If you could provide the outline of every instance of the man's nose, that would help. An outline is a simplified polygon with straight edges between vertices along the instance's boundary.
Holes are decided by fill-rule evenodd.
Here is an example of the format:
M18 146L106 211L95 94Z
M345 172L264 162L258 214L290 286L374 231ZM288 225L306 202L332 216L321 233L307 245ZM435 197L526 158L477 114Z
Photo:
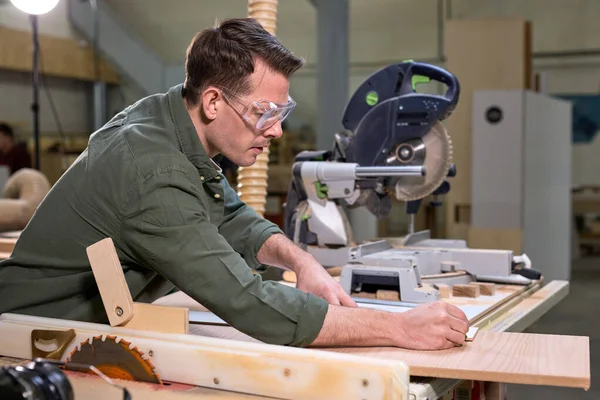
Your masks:
M281 121L279 121L265 131L264 136L277 139L278 138L282 136L283 132L282 128Z

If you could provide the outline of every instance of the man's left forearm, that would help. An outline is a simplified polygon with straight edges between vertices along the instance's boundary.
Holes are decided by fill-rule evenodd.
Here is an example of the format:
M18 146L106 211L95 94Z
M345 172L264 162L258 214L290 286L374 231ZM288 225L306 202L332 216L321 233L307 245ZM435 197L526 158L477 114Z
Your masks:
M297 246L283 234L274 234L266 240L260 249L257 255L257 260L263 264L290 270L298 273L301 268L308 265L313 265L317 262L313 256Z

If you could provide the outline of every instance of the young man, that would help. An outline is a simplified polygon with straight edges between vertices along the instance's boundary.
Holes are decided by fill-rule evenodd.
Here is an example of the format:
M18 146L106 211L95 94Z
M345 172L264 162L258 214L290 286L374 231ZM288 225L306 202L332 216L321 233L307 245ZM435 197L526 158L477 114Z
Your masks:
M14 133L12 128L10 125L2 123L0 126L0 165L4 165L8 166L11 174L13 174L20 169L25 168L31 168L32 163L30 154L25 143L15 143Z
M187 51L185 83L164 93L146 97L123 111L90 137L88 148L54 186L18 240L11 259L0 264L0 311L99 322L107 320L84 248L106 237L113 238L134 301L150 302L168 293L174 286L191 296L237 329L264 342L292 346L385 345L419 349L441 349L462 343L468 327L466 317L458 308L442 303L429 304L401 314L359 308L313 257L290 242L275 224L263 219L238 199L212 158L221 154L239 166L251 166L272 140L282 135L281 122L296 105L289 96L289 78L303 63L252 19L234 19L196 35ZM263 280L250 269L260 270L265 265L291 269L297 273L297 289Z

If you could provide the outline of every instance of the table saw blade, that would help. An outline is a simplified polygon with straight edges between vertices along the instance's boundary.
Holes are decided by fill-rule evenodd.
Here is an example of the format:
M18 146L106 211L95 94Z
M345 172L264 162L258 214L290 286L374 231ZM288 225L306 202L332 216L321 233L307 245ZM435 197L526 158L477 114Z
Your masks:
M426 172L425 176L405 176L394 179L388 189L399 201L409 201L423 198L434 192L446 178L451 167L452 161L452 144L451 139L444 125L438 121L420 138L410 139L397 145L394 152L395 157L389 165L424 165Z
M147 359L143 359L143 353L136 347L132 347L130 342L121 339L117 341L117 336L96 336L85 341L73 350L66 362L67 368L72 364L87 366L93 365L105 375L111 378L162 384L160 376L155 372L153 364Z

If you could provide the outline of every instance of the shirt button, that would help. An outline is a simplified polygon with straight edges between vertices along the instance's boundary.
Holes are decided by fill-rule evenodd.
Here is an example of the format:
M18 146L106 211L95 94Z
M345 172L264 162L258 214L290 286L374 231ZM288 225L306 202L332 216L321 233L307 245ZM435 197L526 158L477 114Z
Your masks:
M214 193L214 197L218 199L220 198L220 194L216 193L215 195Z
M204 181L205 180L204 176L200 176L201 181Z

